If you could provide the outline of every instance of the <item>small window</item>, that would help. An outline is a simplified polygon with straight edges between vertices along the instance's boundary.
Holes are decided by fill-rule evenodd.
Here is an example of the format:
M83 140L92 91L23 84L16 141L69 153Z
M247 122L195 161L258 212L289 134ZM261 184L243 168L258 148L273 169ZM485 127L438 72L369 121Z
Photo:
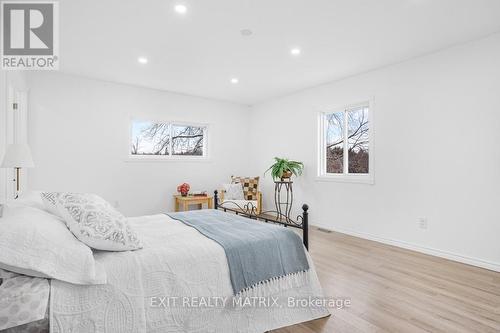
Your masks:
M333 112L325 113L320 113L319 130L320 134L319 143L319 179L360 182L373 183L373 155L370 125L371 112L369 102L360 104L349 106Z
M129 153L131 157L141 157L164 158L202 158L207 157L207 126L166 122L143 121L133 120L131 126L131 136L130 149Z

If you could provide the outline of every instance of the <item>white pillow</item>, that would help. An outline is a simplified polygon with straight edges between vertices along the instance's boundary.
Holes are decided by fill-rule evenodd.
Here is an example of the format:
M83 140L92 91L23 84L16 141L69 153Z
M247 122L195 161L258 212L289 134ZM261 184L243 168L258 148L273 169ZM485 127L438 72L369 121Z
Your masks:
M97 266L90 248L75 238L60 219L44 211L31 207L5 205L3 216L0 220L0 268L17 273L38 277L51 278L75 284L101 284L106 283L106 276L102 266Z
M66 224L71 231L78 239L92 248L100 250L115 251L121 251L134 250L142 248L142 244L135 233L129 225L125 217L113 208L110 204L100 197L94 194L62 193L43 193L48 210L54 201L57 213L65 220Z
M243 189L242 185L239 183L235 184L223 184L224 194L224 200L244 200L244 196Z
M20 193L18 198L9 202L10 205L21 205L35 208L43 210L45 210L44 204L41 197L41 191L26 191Z

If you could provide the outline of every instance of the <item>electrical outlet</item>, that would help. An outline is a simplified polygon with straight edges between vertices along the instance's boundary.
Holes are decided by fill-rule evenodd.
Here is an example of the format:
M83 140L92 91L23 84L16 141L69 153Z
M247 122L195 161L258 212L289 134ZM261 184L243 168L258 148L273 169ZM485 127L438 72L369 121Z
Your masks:
M119 208L120 206L120 204L118 200L115 200L113 204L114 208Z
M417 218L417 224L420 229L427 229L428 225L428 222L426 217L421 217Z

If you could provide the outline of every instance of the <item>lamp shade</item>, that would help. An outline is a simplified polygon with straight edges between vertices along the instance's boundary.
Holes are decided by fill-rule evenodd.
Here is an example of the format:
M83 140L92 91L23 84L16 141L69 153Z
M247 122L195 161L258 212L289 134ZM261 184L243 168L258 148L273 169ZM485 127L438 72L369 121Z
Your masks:
M29 168L34 167L34 164L29 146L26 144L11 144L7 146L5 155L3 161L1 165L2 168Z

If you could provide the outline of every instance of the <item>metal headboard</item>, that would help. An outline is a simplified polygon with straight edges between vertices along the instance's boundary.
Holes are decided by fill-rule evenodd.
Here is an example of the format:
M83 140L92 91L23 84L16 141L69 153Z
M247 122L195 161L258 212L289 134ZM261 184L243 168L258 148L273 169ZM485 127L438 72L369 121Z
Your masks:
M308 227L308 213L309 207L306 203L302 205L302 214L297 216L295 220L277 211L264 211L257 215L257 207L251 202L247 202L242 206L236 202L229 200L220 202L217 189L214 192L214 208L227 212L231 212L248 218L281 225L285 227L290 227L302 229L302 235L304 246L308 249L309 242Z

